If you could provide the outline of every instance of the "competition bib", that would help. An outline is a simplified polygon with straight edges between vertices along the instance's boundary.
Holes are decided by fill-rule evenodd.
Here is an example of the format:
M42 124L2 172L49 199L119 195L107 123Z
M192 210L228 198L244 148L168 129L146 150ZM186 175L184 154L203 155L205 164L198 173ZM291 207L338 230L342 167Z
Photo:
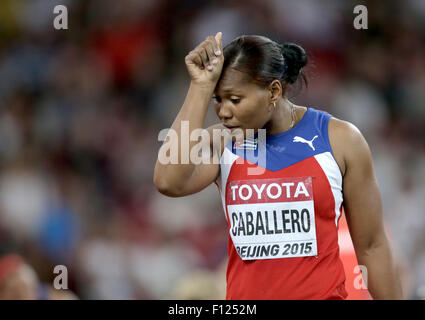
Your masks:
M313 256L317 256L317 248L312 177L298 177L294 178L282 178L229 181L226 197L227 210L231 226L229 232L236 250L242 260L274 259L281 258Z

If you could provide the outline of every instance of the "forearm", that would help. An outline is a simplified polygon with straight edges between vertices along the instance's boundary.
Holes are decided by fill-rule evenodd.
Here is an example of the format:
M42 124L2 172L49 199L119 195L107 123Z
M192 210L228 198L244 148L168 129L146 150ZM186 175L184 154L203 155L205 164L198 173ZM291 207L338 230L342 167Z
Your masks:
M192 128L202 128L207 112L215 86L214 84L202 86L195 83L191 82L184 102L178 114L171 127L171 128L175 130L179 130L181 125L181 121L189 121Z
M167 188L175 186L178 187L178 184L182 183L190 177L195 167L190 158L190 151L197 141L190 141L190 135L196 129L204 128L203 126L212 94L215 86L198 86L192 82L190 86L183 105L171 127L172 135L168 135L161 148L169 149L168 152L177 152L176 163L163 163L160 150L156 164L154 174L154 181L157 186L167 184Z
M400 278L388 241L385 235L381 237L381 239L373 244L366 250L362 250L357 254L358 264L366 266L367 276L363 275L367 282L368 290L374 299L403 299Z

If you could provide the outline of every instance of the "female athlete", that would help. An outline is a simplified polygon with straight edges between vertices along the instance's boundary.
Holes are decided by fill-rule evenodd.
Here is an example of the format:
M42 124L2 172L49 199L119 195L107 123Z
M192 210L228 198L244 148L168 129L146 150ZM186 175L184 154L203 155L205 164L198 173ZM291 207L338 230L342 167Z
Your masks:
M215 129L233 133L239 130L245 141L203 139L210 161L182 161L184 154L178 154L178 163L165 163L158 158L154 173L154 184L161 193L173 197L181 197L198 192L214 182L219 190L229 231L226 299L346 299L345 276L339 253L337 232L339 219L344 209L359 264L367 277L368 290L375 299L402 299L401 286L383 224L382 203L373 168L370 150L363 136L355 126L314 108L295 105L287 97L288 88L302 75L301 70L308 62L304 48L292 43L279 44L263 36L240 36L222 49L222 32L210 36L186 56L185 61L191 80L187 96L171 128L177 139L168 138L164 143L171 150L180 150L180 146L186 143L189 151L198 146L196 141L184 141L182 126L188 124L189 134L203 127L209 103L212 97L220 123L206 129L212 138ZM248 140L248 130L253 129L254 135ZM217 154L220 161L213 161Z

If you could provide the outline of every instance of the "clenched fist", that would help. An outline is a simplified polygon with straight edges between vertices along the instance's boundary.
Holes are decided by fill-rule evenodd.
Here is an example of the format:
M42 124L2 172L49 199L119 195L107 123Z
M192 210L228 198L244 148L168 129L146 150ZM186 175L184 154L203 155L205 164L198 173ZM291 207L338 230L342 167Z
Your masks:
M215 37L209 36L185 57L185 63L192 81L201 86L215 86L220 76L222 69L224 60L222 46L222 33L218 32Z

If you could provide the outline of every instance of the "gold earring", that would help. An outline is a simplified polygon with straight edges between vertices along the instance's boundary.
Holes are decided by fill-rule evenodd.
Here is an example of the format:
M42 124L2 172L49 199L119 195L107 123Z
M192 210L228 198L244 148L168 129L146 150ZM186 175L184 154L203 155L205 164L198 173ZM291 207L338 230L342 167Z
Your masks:
M276 102L273 102L274 109L276 109Z

